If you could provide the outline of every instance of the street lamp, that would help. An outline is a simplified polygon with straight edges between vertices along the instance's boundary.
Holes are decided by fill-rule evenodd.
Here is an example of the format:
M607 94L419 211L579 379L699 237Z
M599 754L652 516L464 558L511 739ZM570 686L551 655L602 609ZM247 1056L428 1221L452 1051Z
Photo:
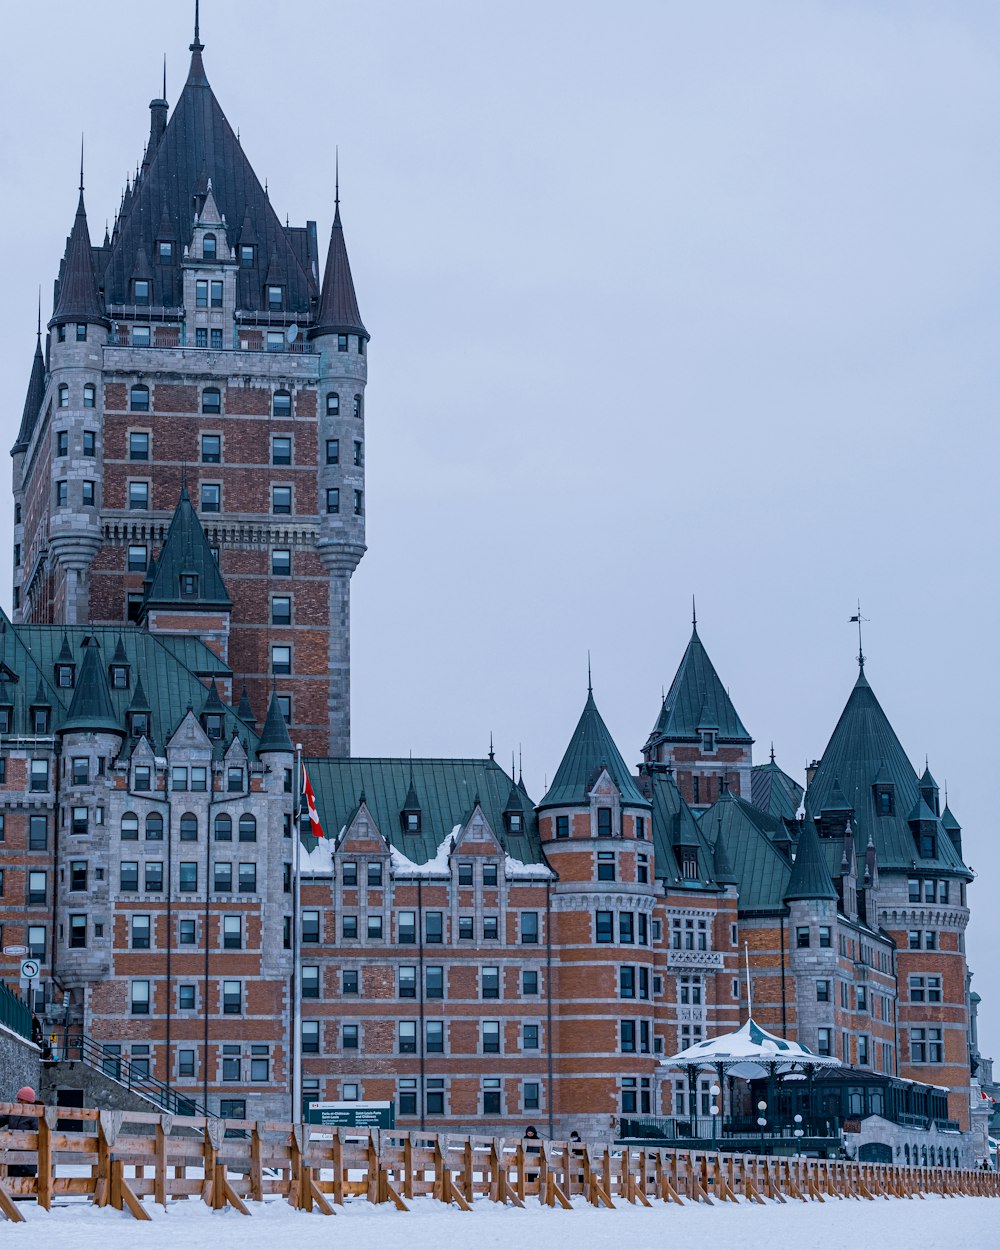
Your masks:
M765 1154L764 1134L764 1130L767 1124L766 1113L769 1104L764 1100L760 1100L757 1105L759 1113L757 1123L760 1128L760 1139L761 1137L760 1149L761 1155Z
M795 1114L794 1119L795 1127L793 1135L797 1138L802 1138L804 1131L801 1126L802 1126L803 1118L801 1114Z
M712 1118L712 1134L713 1142L715 1141L717 1132L718 1118L720 1114L720 1107L717 1101L721 1092L721 1088L717 1083L713 1083L710 1087L709 1091L713 1101L709 1111Z

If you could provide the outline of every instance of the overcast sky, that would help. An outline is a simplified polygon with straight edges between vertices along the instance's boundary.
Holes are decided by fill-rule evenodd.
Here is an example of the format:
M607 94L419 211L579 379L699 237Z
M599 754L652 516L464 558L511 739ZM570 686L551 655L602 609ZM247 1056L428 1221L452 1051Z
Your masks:
M282 217L318 220L324 247L333 211L333 144L340 144L342 211L362 314L373 336L367 405L368 553L353 581L355 753L484 756L492 729L501 761L522 743L527 784L539 798L584 703L589 647L597 701L627 760L635 763L688 637L693 593L702 637L749 730L796 778L823 749L856 677L856 635L847 620L861 597L869 679L915 764L927 755L964 828L966 860L978 871L968 956L983 1000L983 1049L1000 1055L1000 960L996 960L997 834L996 492L1000 236L1000 12L995 3L622 0L376 2L203 0L202 28L208 77ZM6 447L15 438L33 346L35 292L41 282L46 304L75 205L80 130L87 135L87 207L95 236L117 207L125 176L140 158L166 52L171 103L187 74L190 3L56 2L5 7L0 72L0 165L4 287L0 325ZM2 547L2 601L9 607L9 542Z

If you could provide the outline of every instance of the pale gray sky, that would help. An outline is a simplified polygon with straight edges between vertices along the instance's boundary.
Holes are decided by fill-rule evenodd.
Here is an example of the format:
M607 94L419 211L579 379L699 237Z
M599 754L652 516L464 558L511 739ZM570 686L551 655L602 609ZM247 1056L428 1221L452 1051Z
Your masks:
M996 833L996 501L1000 232L1000 11L993 3L623 0L378 2L203 0L207 74L281 214L318 219L324 244L333 210L333 144L340 143L344 221L362 313L373 336L368 397L368 553L354 580L354 743L357 754L485 754L491 728L502 760L521 742L532 795L554 771L583 703L589 647L597 701L627 760L635 761L687 640L693 592L703 638L763 759L772 738L781 764L797 776L824 747L856 676L853 604L862 598L870 680L915 764L927 754L965 830L966 858L979 873L968 953L983 1001L983 1049L1000 1054L1000 968L993 937L1000 862ZM80 130L87 132L87 205L95 234L117 206L125 176L140 157L166 51L171 102L187 73L190 3L57 2L7 7L0 76L0 177L5 286L0 325L6 447L15 438L33 345L35 289L50 288L74 209ZM0 580L9 606L9 543L3 546Z

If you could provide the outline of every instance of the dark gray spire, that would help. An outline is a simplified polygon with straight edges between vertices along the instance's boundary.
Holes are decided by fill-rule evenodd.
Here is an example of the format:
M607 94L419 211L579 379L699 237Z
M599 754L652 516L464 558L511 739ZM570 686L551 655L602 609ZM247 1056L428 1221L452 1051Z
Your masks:
M338 197L322 287L321 298L315 326L309 335L313 338L333 333L353 333L369 338L360 315L340 216L338 187Z
M16 441L12 450L12 454L23 452L29 445L40 411L45 391L45 367L41 344L40 328L39 328L22 418Z
M258 756L272 752L294 754L294 750L283 715L279 706L277 692L272 692L267 714L257 751Z
M85 207L83 189L81 185L76 216L68 241L58 285L58 300L48 328L72 322L89 322L109 326L99 292Z

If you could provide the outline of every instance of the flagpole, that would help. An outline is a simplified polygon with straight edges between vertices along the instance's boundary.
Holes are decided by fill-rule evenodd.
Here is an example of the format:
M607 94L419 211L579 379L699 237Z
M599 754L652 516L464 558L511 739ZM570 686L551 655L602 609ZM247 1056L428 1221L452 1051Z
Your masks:
M293 966L292 1055L292 1096L291 1119L293 1125L302 1121L302 1056L301 1045L302 1017L300 956L301 952L300 893L300 862L301 842L300 819L302 780L302 744L296 745L293 787L293 904L292 927Z

